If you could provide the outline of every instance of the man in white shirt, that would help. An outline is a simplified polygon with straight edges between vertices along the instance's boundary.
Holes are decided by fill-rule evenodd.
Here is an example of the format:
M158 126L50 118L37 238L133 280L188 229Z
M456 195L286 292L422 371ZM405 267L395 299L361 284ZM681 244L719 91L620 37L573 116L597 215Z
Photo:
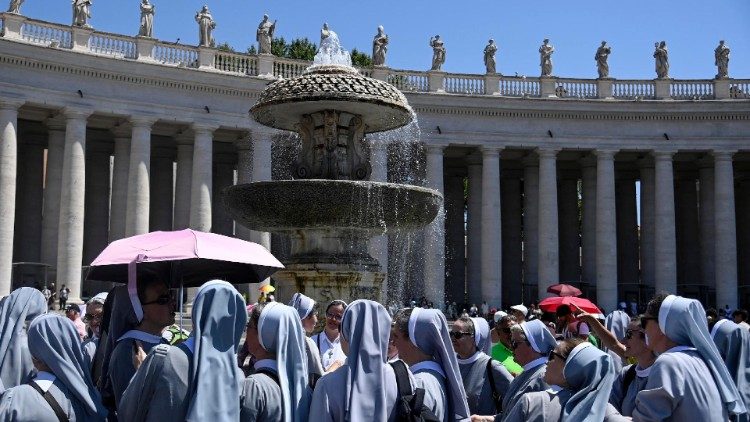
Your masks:
M330 372L338 368L345 362L346 356L341 348L340 339L340 327L344 312L347 305L344 301L338 300L334 300L326 307L326 324L324 330L312 337L320 352L322 366L325 372Z

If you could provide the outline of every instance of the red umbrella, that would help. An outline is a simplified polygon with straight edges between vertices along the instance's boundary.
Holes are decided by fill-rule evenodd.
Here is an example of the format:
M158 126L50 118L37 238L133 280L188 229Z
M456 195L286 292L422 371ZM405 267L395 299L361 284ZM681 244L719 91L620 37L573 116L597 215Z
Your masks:
M543 300L539 303L539 308L545 312L555 312L560 305L569 305L571 309L575 313L575 308L573 305L577 306L586 312L593 314L599 314L603 312L593 303L587 299L573 296L564 296L560 297L550 297Z
M559 296L581 296L582 294L581 290L573 286L566 284L556 284L548 287L547 292L550 293L555 294Z

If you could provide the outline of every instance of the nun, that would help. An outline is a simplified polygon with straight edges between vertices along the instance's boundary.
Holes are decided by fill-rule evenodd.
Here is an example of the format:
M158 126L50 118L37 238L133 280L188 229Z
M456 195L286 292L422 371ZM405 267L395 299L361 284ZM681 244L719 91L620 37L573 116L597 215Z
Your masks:
M238 421L240 416L240 393L244 376L236 364L236 355L247 319L246 306L243 298L232 285L224 281L214 280L203 284L199 289L193 303L192 316L194 330L186 341L176 346L162 344L153 348L141 365L125 391L119 408L118 419L125 422L134 421Z
M275 301L255 306L251 312L247 326L246 337L247 346L250 352L257 360L254 365L255 372L244 380L240 401L240 421L245 422L263 421L274 422L306 422L308 418L309 404L311 391L308 385L308 371L305 356L305 337L296 309Z
M409 367L414 377L416 387L425 389L425 404L442 422L467 420L470 415L457 361L450 338L447 322L441 311L433 309L416 308L403 309L396 315L393 332L394 342L399 351L399 356Z
M740 325L725 319L716 322L711 331L711 335L724 362L737 388L741 395L746 408L750 405L750 332ZM750 420L749 412L740 416L735 420L742 421L746 421Z
M386 361L387 351L391 327L391 318L385 308L379 303L369 300L362 299L352 302L345 310L341 325L341 346L347 357L346 361L340 368L323 376L318 382L314 391L308 420L317 422L332 421L372 421L377 422L396 421L399 415L397 410L398 396L397 384L394 370Z
M89 361L82 348L79 336L73 323L68 319L56 314L44 314L34 319L28 327L28 348L38 372L34 379L27 384L16 386L5 391L0 399L0 420L9 421L57 422L61 420L80 421L106 421L107 412L95 387L90 376Z
M620 340L624 338L631 319L628 314L621 310L616 310L608 314L605 320L605 328L614 335L616 339ZM602 349L612 357L612 361L616 372L620 372L626 363L617 351L605 347Z
M297 311L304 333L305 346L307 358L307 366L309 373L309 383L313 389L317 381L324 374L319 351L314 341L308 336L314 331L317 320L317 303L311 298L301 293L295 293L289 305Z
M91 335L83 344L84 351L85 351L91 360L92 366L94 361L95 353L101 338L101 324L103 316L103 308L108 293L104 292L98 294L89 300L85 309L85 314L83 318L83 322L87 323Z
M0 301L0 381L5 388L15 387L28 381L34 374L34 366L27 345L26 323L47 311L46 300L41 292L31 287L21 287Z
M458 356L458 363L469 408L472 414L489 415L500 413L502 409L502 400L513 378L507 370L501 363L491 359L488 354L490 349L489 326L485 318L476 318L462 317L454 322L450 334L454 350Z
M554 350L550 351L545 376L545 382L551 386L547 391L533 392L522 395L509 411L503 420L517 422L528 421L594 422L624 420L608 402L611 388L615 375L610 356L589 343L577 338L571 338L560 343Z
M675 420L726 421L729 414L744 414L746 409L739 392L713 341L707 328L704 309L698 301L673 295L659 295L650 301L645 314L641 319L647 344L658 356L651 368L645 388L637 394L633 420Z

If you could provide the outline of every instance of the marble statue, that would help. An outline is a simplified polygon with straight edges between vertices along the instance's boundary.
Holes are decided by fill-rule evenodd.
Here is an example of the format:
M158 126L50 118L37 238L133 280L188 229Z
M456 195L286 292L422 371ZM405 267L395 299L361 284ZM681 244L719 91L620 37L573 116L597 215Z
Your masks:
M195 19L199 26L199 46L210 47L214 45L214 40L212 34L213 29L215 29L216 25L209 10L207 5L204 5L200 12L196 13Z
M75 26L89 28L88 19L92 18L91 17L90 9L92 4L91 0L72 0L73 16L73 21L72 25Z
M541 76L544 77L548 77L552 75L552 62L551 57L554 51L554 47L549 44L549 39L544 39L542 45L539 49L540 56Z
M716 76L717 79L722 78L728 78L728 68L730 53L730 49L725 45L725 41L721 40L715 50L715 64L718 68L718 72Z
M372 57L373 65L378 66L384 66L386 57L387 50L387 46L389 41L387 34L385 34L383 26L377 26L378 33L374 36L373 43L373 52Z
M151 38L153 33L153 21L155 10L155 6L149 3L149 0L142 0L140 7L141 17L139 33L139 36L147 37Z
M443 41L440 38L440 34L430 38L430 45L433 49L433 54L432 65L431 70L436 71L440 71L442 66L445 62L446 50L445 50Z
M327 23L324 23L322 28L320 32L320 44L318 45L323 46L324 44L326 39L330 36L331 32L329 28Z
M594 58L597 64L597 67L599 78L608 78L609 76L608 56L611 54L611 48L607 45L606 41L602 41L601 46L597 50Z
M669 71L668 52L665 41L661 41L660 43L655 43L655 51L653 55L655 59L655 67L657 75L657 78L662 79L669 78Z
M8 13L19 14L20 14L20 8L24 0L11 0L9 5L8 12Z
M488 44L484 50L484 63L486 67L486 74L496 74L496 64L495 55L498 49L493 39L489 39Z
M271 49L271 43L275 30L276 25L276 21L270 22L268 15L264 14L263 18L258 27L256 34L256 39L259 44L258 52L261 54L272 54Z

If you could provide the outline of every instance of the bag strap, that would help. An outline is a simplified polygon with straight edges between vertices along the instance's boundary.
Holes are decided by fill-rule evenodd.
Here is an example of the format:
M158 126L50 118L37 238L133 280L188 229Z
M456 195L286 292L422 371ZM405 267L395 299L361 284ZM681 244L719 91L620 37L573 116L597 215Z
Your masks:
M502 412L502 398L498 392L496 386L492 369L492 364L493 360L489 359L487 362L486 372L486 376L489 380L491 389L492 396L497 412L500 413Z
M164 344L159 344L152 348L151 353L151 359L146 376L146 379L157 379L160 375L163 369L165 358L171 346ZM139 405L134 420L146 420L146 413L149 407L148 404L154 395L156 384L155 382L150 382L145 387L144 391L141 392L141 405Z
M408 396L412 394L411 385L408 374L408 370L404 362L400 360L395 361L390 363L393 369L396 376L397 385L399 397L403 397Z
M70 420L66 414L52 394L48 391L44 392L36 382L32 381L28 384L37 391L45 399L52 409L58 419L59 422L66 422Z
M626 395L630 385L634 380L636 376L636 366L634 363L626 372L623 378L623 396L625 396Z
M255 371L256 374L264 374L273 379L276 383L276 384L280 384L280 382L277 373L269 369L265 368L262 368Z

